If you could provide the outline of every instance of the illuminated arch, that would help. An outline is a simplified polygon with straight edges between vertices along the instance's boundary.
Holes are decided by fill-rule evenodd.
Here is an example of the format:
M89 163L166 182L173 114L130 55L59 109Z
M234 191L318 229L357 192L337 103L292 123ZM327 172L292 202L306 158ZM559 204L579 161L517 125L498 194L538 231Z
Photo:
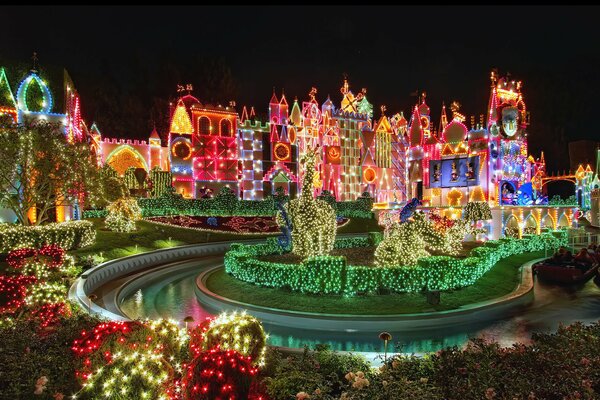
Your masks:
M220 135L222 136L226 136L230 137L233 136L232 128L231 123L229 120L225 118L220 121L219 127L220 125Z
M107 157L105 163L106 165L110 165L120 176L123 176L129 167L138 168L144 168L147 172L149 169L145 159L138 150L129 145L121 145L113 150Z
M205 116L201 116L198 120L198 133L201 135L210 135L211 133L211 122L209 118Z
M17 91L17 100L19 109L26 111L46 113L50 113L53 103L53 99L50 91L46 83L35 73L32 73L22 81ZM41 109L34 110L30 109L29 104L27 104L27 93L33 83L34 84L38 85L42 92L42 102Z
M520 224L518 218L513 214L511 214L505 219L504 224L504 232L503 232L505 236L514 237L520 237L521 235L521 229Z
M556 229L556 222L552 216L548 213L541 219L541 227L551 228L552 229Z
M563 212L559 218L558 217L557 227L569 227L571 224L571 222L568 216Z
M534 215L530 213L524 221L523 233L526 234L535 234L539 233L538 221L537 220L534 216Z

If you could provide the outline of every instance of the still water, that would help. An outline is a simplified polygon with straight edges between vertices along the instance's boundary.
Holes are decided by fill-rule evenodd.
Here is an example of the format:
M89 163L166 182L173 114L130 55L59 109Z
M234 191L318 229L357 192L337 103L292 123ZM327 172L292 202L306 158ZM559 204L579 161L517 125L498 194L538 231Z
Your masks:
M483 337L497 341L503 346L509 346L516 342L528 343L533 332L554 332L560 324L569 324L576 321L591 323L600 319L600 288L593 280L576 287L563 287L542 283L535 281L533 302L503 319L492 321L481 321L474 318L469 324L456 326L451 329L409 332L389 332L393 335L394 350L399 352L421 354L456 345L460 347L466 344L470 337ZM131 318L171 318L181 321L187 316L192 316L197 323L212 314L210 310L203 307L196 298L194 292L195 278L199 273L198 269L185 271L146 285L124 300L121 306L122 311ZM267 342L271 345L295 348L301 348L307 345L312 348L317 344L328 344L333 350L378 353L383 352L383 345L377 333L320 331L316 329L301 330L265 324L265 329L270 336ZM389 351L393 351L390 345Z

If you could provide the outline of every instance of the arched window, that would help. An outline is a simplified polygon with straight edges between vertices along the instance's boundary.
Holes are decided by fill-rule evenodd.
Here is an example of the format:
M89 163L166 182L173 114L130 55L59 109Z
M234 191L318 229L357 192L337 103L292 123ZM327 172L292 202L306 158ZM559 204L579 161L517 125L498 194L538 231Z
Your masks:
M220 123L220 135L223 136L233 136L231 130L231 123L226 119L222 119Z
M551 214L547 214L542 218L541 223L542 227L553 229L555 228L555 224L554 221L550 215Z
M521 230L517 218L513 215L511 214L505 221L504 234L505 236L515 238L519 238Z
M209 135L211 134L210 127L210 120L208 117L202 116L199 120L198 125L199 123L199 127L198 131L200 135Z

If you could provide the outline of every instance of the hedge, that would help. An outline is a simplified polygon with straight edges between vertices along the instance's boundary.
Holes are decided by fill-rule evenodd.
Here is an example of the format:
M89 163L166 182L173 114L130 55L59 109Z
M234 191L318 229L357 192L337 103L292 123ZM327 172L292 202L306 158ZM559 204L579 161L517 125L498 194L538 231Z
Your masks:
M92 222L88 221L68 221L70 222L52 223L46 225L36 226L28 226L4 224L0 224L0 253L6 253L12 250L25 247L40 248L46 245L56 244L65 250L69 250L78 248L88 246L94 243L96 239L96 232Z
M503 239L485 242L485 245L471 250L469 257L462 259L446 256L434 256L421 258L415 266L373 267L347 265L344 257L323 256L309 258L300 264L286 264L257 260L258 256L280 254L284 251L277 245L276 240L271 240L264 244L252 245L234 244L226 254L224 261L226 272L243 281L266 287L285 288L306 293L355 295L359 293L382 291L401 292L418 292L430 290L450 290L472 285L501 259L517 254L554 248L567 245L567 234L565 230L539 235L526 235L521 239ZM372 246L372 241L366 238L353 238L336 240L336 248L355 247Z
M163 196L155 198L139 198L138 203L142 209L142 217L177 215L202 216L273 216L278 212L272 196L262 200L240 200L217 196L209 199L185 199L179 196L169 193ZM373 213L369 210L373 203L359 197L356 201L337 202L335 207L337 216L348 218L373 218ZM107 210L86 210L82 213L84 218L106 218Z

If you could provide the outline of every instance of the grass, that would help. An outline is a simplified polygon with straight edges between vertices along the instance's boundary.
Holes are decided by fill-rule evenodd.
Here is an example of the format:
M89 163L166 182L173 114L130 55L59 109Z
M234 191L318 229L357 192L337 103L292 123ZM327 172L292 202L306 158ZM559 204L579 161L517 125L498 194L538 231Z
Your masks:
M424 294L415 294L411 293L346 297L334 295L308 295L291 292L287 290L261 287L240 281L225 273L224 269L218 270L209 277L206 284L211 291L225 297L242 302L261 306L298 311L335 314L387 315L391 314L418 313L451 310L456 309L464 305L475 303L503 296L513 291L520 281L519 267L527 261L544 256L544 251L519 254L509 257L500 261L475 284L469 287L441 293L441 300L439 305L431 305L427 303Z
M137 221L138 230L130 233L120 233L107 230L102 219L90 219L96 227L97 235L95 244L69 253L79 257L102 254L103 260L108 260L158 249L178 246L188 244L235 240L255 238L266 238L268 235L250 235L242 236L233 234L209 232L170 226L143 221Z
M236 234L208 232L153 223L146 221L137 221L138 231L129 233L121 233L109 231L105 228L103 219L89 219L94 223L97 233L96 244L87 247L69 252L78 257L84 257L91 255L101 256L105 261L153 250L189 244L250 239L263 239L274 235L240 235ZM338 233L353 233L366 232L380 229L377 225L376 220L354 219L339 229Z

